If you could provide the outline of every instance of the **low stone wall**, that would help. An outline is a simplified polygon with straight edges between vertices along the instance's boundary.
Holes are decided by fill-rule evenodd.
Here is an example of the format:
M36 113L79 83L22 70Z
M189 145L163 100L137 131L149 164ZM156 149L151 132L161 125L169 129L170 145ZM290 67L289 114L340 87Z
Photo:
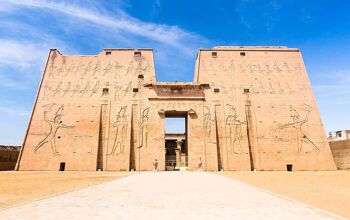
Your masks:
M342 141L335 141L329 142L331 151L336 165L338 169L342 170L346 169L350 169L350 140L346 140Z
M15 169L15 167L18 157L20 149L20 147L8 146L4 146L0 145L0 171L13 170Z

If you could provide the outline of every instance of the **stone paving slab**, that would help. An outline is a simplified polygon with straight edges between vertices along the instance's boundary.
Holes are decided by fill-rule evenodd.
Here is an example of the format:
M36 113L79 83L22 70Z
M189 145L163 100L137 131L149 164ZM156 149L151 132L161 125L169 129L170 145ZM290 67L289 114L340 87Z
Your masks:
M0 219L23 219L27 220L54 219L128 219L139 220L144 219L161 220L212 219L270 219L286 220L291 219L341 219L336 216L272 194L261 190L253 186L211 173L201 172L145 172L86 188L0 211Z

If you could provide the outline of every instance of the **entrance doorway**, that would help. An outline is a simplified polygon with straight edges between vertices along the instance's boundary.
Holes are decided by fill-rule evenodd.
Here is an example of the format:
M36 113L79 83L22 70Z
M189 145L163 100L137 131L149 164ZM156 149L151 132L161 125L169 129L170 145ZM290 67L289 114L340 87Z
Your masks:
M59 171L65 171L65 162L61 162L60 165Z
M187 112L166 112L165 117L165 159L165 170L169 171L180 170L187 170L188 166L188 154L187 131Z

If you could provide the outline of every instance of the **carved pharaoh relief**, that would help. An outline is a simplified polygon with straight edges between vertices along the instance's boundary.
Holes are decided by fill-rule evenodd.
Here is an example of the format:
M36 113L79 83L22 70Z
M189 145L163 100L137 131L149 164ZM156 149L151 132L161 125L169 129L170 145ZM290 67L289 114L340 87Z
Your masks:
M148 107L142 110L140 119L138 124L139 126L139 148L147 148L148 138L148 128L149 114L150 108Z
M47 115L51 114L56 104L52 104L44 105L43 107L47 109L44 112L44 121L49 125L49 129L45 132L44 131L45 136L34 148L34 152L37 153L40 149L48 144L49 144L52 150L53 155L56 156L60 155L57 149L56 143L56 139L60 139L61 137L56 135L59 129L68 128L74 128L74 126L66 125L62 122L62 112L64 109L64 105L60 105L57 110L56 110L52 116Z
M115 135L113 141L113 145L111 151L107 154L110 155L118 155L124 153L124 151L127 146L127 138L128 122L126 113L127 109L127 105L119 107L115 120L112 125L113 129L115 129Z
M284 139L285 139L286 133L290 134L287 136L289 141L296 141L297 150L298 154L303 152L306 146L311 146L312 149L319 151L319 148L313 140L309 136L306 131L305 125L309 122L310 115L313 110L311 106L307 104L303 104L297 108L295 106L289 105L289 121L286 123L279 124L276 133Z
M245 120L243 120L239 119L239 117L235 107L234 106L230 104L226 104L226 110L227 114L225 118L225 133L226 133L225 137L228 148L228 153L233 154L238 154L243 153L243 142L242 144L243 138L243 133L241 132L244 132L242 126L247 124Z

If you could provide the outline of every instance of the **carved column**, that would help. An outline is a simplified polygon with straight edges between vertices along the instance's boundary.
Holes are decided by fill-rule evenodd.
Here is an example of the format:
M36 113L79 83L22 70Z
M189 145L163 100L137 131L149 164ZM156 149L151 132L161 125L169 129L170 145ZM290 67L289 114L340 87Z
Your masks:
M175 148L176 156L176 167L179 168L181 167L181 154L182 140L177 140L176 143L177 143L177 147Z

